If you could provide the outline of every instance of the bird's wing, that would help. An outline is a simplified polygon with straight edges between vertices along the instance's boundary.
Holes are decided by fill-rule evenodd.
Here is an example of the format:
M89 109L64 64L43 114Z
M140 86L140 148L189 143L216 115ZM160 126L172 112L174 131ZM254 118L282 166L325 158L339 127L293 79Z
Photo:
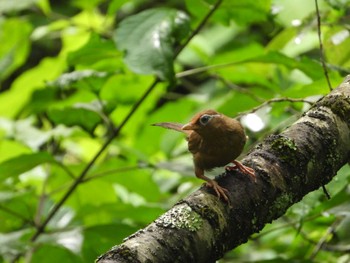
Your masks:
M163 122L161 123L156 123L151 125L154 126L159 126L165 128L174 130L184 133L188 135L191 131L187 130L182 130L183 124L177 123L167 122Z

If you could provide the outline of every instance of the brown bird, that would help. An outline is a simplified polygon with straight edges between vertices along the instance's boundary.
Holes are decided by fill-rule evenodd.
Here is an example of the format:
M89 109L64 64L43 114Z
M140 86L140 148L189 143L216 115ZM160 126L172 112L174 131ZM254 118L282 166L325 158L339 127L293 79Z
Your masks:
M235 120L213 110L204 110L193 117L189 123L184 125L177 123L166 122L153 124L155 126L159 126L185 133L187 136L189 150L193 156L195 172L196 177L205 180L207 186L213 188L219 198L222 197L228 202L227 194L228 190L218 185L216 181L211 179L204 175L204 171L223 166L232 163L236 166L229 166L225 168L228 170L237 169L244 173L249 175L256 181L254 169L246 166L235 160L242 152L247 139L243 128L239 121Z

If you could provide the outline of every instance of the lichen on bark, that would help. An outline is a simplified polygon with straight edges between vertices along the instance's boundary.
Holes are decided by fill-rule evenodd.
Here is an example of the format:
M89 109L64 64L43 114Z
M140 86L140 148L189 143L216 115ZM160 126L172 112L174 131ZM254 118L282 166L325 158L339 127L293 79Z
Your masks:
M156 225L159 226L167 228L167 227L171 228L186 229L190 231L195 231L199 229L203 225L203 221L199 214L192 210L193 209L189 206L180 205L176 206L172 209L168 211L157 219L155 221Z

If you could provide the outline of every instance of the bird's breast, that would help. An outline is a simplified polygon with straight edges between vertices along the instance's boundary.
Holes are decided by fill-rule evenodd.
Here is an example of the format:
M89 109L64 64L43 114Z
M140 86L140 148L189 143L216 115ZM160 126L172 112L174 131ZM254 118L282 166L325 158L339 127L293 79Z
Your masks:
M243 138L234 133L229 134L225 134L225 136L213 136L209 138L201 138L197 144L197 148L195 152L193 152L194 161L195 165L205 170L209 170L216 167L220 167L225 165L232 161L240 155L243 149L245 142L245 137Z

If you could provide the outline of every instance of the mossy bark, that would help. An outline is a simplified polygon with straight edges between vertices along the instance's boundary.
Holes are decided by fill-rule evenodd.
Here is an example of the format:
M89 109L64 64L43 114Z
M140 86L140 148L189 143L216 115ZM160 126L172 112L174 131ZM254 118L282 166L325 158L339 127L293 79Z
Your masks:
M171 209L148 226L129 237L121 244L114 247L98 259L98 263L128 262L213 262L222 257L224 253L247 241L250 235L261 230L268 223L284 214L289 207L300 200L308 193L329 182L336 174L339 169L349 161L350 157L350 74L339 87L319 101L294 124L278 135L271 135L256 147L244 158L243 163L255 169L257 177L257 183L253 182L248 176L230 170L216 178L220 185L230 190L230 205L218 199L210 189L203 187L186 198L180 201Z

